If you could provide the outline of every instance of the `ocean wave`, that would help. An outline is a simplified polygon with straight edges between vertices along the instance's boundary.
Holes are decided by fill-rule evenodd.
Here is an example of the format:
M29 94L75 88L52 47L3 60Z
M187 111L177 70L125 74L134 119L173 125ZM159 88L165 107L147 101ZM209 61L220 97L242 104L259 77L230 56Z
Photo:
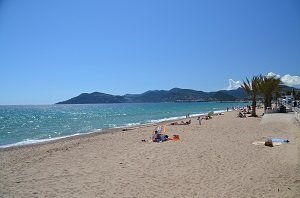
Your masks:
M197 114L190 114L190 117L196 117L205 115L205 113L201 113Z
M177 120L186 118L186 116L180 116L176 117L164 118L161 119L153 120L148 120L148 122L153 123L157 123L167 121Z
M47 142L60 139L65 137L59 137L59 138L43 139L39 140L33 139L27 139L20 142L14 143L13 144L1 145L0 148L6 148L20 146L35 144L40 143Z
M78 105L62 106L46 106L46 108L38 106L25 106L21 108L12 106L8 107L3 107L0 106L0 121L4 121L0 128L0 148L38 143L48 141L79 135L98 132L97 128L109 129L113 128L136 127L146 125L151 125L163 122L172 122L175 120L186 119L187 113L191 117L196 117L206 115L211 111L215 113L221 113L226 112L228 106L240 106L243 104L235 103L189 103L184 105L177 103L168 103L164 104L127 104L125 110L122 103L122 110L118 104L113 104L114 109L111 109L111 106L101 105L101 108L97 109L93 106ZM41 137L41 135L50 135L51 133L52 137L46 136ZM227 110L232 111L232 107ZM8 131L11 131L10 136ZM75 134L69 135L73 132ZM4 108L5 111L1 111ZM7 113L2 113L7 111Z
M91 134L93 133L100 132L103 130L101 129L94 129L93 131L84 133L77 133L70 135L58 137L53 138L52 139L50 135L49 138L45 139L27 139L16 143L3 145L0 145L0 148L5 148L21 146L37 144L42 143L53 141L61 139L83 135Z
M116 128L118 126L115 124L109 124L109 128Z
M134 126L141 125L141 123L128 123L124 125L127 127Z
M124 113L120 113L116 114L111 116L126 116L128 114Z
M213 111L214 113L215 114L227 112L224 110L219 110L217 111Z

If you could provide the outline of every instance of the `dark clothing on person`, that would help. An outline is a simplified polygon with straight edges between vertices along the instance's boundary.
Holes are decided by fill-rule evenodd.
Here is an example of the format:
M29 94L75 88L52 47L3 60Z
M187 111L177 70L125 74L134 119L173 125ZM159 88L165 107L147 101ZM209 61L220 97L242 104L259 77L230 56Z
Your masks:
M161 141L161 135L157 133L154 133L152 137L153 142L157 142Z

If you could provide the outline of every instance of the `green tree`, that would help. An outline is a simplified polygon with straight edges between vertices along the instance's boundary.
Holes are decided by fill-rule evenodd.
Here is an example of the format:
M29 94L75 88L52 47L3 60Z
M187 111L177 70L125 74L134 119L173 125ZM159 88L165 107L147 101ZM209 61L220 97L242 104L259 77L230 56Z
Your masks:
M293 88L292 91L292 95L295 96L296 94L295 88Z
M241 86L250 97L252 101L252 109L251 116L256 117L257 117L256 112L256 103L257 97L259 93L259 89L260 77L258 76L253 76L251 82L246 77L246 83L244 80L243 83Z
M260 78L259 83L259 91L263 97L264 101L264 108L271 107L272 101L275 97L275 94L280 91L280 87L281 81L279 78L277 78L274 76L269 77L260 75L259 78Z
M276 91L275 94L275 98L276 104L275 102L276 105L276 109L278 106L278 98L281 98L281 95L279 91Z
M300 100L300 91L297 91L294 97L296 101L297 100Z

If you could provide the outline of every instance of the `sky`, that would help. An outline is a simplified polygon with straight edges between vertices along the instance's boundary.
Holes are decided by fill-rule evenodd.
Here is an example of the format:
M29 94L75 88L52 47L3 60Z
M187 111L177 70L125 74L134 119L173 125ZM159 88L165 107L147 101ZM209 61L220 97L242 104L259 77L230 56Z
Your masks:
M242 81L255 75L272 73L279 76L291 85L300 87L300 1L296 0L244 0L142 0L53 0L49 1L33 0L0 0L0 105L31 104L52 104L69 99L83 93L100 92L117 95L142 93L149 90L168 90L175 87L205 91L213 91L236 88Z

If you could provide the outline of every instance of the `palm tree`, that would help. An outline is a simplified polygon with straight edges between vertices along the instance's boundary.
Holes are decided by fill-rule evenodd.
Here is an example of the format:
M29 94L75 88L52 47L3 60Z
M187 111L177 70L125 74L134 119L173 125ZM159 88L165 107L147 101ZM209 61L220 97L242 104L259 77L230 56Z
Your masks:
M260 79L259 88L260 92L262 95L264 99L264 108L271 107L271 102L273 98L273 97L275 93L280 91L280 87L281 81L280 79L275 77L275 76L268 77L266 76L261 76L260 74Z
M250 82L247 77L246 80L248 82L243 82L243 84L241 86L245 91L251 98L252 102L252 111L251 116L256 117L257 117L256 112L256 100L259 93L259 89L260 77L258 76L253 76L251 82Z

